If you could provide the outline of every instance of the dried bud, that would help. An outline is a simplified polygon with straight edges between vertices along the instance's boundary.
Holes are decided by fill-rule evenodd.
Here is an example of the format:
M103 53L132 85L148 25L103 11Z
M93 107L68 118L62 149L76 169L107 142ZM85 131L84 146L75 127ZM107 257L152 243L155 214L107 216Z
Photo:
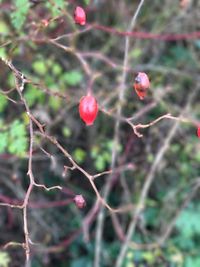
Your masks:
M77 195L74 197L74 201L77 207L80 209L84 208L86 206L86 202L82 195Z

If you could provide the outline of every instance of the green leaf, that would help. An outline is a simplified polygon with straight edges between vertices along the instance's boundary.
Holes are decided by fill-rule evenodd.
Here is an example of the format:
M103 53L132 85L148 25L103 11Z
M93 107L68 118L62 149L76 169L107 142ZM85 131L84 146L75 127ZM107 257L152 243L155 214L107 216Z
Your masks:
M54 0L56 8L58 8L63 9L65 6L65 0L56 0L55 2Z
M98 171L103 171L105 169L106 165L106 163L103 157L102 156L98 156L95 162L95 166Z
M198 234L200 237L200 230L199 226L200 216L200 209L198 206L198 209L190 208L187 209L183 211L182 212L178 218L176 222L176 226L184 238L190 239L194 236Z
M60 15L61 11L64 10L66 3L66 1L64 0L54 0L53 2L53 6L51 2L47 1L46 6L46 7L50 9L51 12L53 17Z
M112 151L113 147L114 147L115 143L113 140L109 140L108 142L107 140L106 146L109 151ZM122 148L121 144L117 144L117 151L120 152L122 151Z
M56 76L60 75L62 71L62 67L58 64L56 64L54 63L52 67L52 73Z
M8 151L12 154L19 156L24 156L25 152L26 153L28 146L28 140L25 125L21 122L19 120L15 120L10 126L9 137L8 147Z
M90 0L84 0L84 2L87 6L88 5L90 4Z
M149 264L153 264L154 263L156 259L155 260L155 255L152 253L154 252L148 251L144 252L143 251L142 257L143 255L143 259L145 259Z
M0 133L0 153L6 152L5 151L7 146L8 140L8 133L6 132L2 132L4 133Z
M26 19L26 17L28 13L30 5L29 0L15 0L14 2L15 6L15 10L11 15L12 23L14 27L18 30L20 30L24 24Z
M200 151L197 151L195 155L195 159L199 162L200 162Z
M0 251L0 267L8 267L11 260L8 253L6 252L4 252Z
M64 128L63 126L62 132L65 137L70 137L72 133L70 128L66 126Z
M140 57L142 54L142 49L140 48L134 48L131 52L131 54L130 52L131 57L136 59Z
M0 32L1 34L5 34L9 33L9 29L7 25L2 21L0 21Z
M6 58L6 51L4 47L0 47L0 57L4 59Z
M26 151L27 151L27 144L28 146L27 138L25 137L20 137L14 140L11 141L13 142L9 145L8 150L10 153L18 156L24 156Z
M41 103L43 103L44 102L45 96L43 92L42 91L31 86L29 86L25 92L24 96L26 100L28 103L29 107L33 106L36 102Z
M95 159L98 155L99 151L100 150L98 146L93 146L91 150L91 157Z
M82 73L78 71L69 71L71 72L67 72L63 77L63 79L68 85L73 86L75 86L79 84L80 84L81 80L82 82L83 77Z
M10 126L10 134L11 138L15 138L21 136L25 136L26 134L26 132L24 124L22 124L19 120L15 120Z
M34 62L32 66L33 66L33 70L38 74L43 76L44 75L47 73L47 68L45 63L43 62L45 61L39 60L38 60Z
M75 149L75 151L73 152L73 156L75 160L79 163L81 163L85 160L86 154L86 152L80 148L79 148Z
M0 92L0 112L3 112L5 109L7 105L8 101L6 97L2 94Z
M49 101L49 105L53 110L57 111L60 107L62 102L61 98L57 97L50 96Z

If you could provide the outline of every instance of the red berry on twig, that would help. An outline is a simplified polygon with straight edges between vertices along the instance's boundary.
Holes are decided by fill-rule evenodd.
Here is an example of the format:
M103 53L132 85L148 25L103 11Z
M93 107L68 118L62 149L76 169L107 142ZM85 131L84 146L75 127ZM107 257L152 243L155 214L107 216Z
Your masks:
M98 104L96 100L92 95L88 94L87 96L83 96L80 101L79 106L79 113L81 118L86 124L87 125L92 125L93 123L96 118L98 111Z
M200 137L200 126L198 126L197 129L197 135L199 139Z
M150 86L150 82L148 77L146 73L140 72L139 72L135 79L134 84L134 88L137 94L141 100L146 96L147 90L148 90Z
M82 195L77 195L74 197L74 201L77 207L81 209L85 207L86 206L86 202Z
M82 26L86 24L86 14L83 8L79 6L77 6L74 13L74 17L75 23L82 25Z

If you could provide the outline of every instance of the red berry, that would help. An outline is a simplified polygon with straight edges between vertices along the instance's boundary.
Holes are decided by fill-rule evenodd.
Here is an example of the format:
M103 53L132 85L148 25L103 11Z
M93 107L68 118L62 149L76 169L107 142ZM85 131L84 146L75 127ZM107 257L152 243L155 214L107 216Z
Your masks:
M79 113L81 118L86 124L87 125L92 125L94 121L96 118L98 111L98 104L96 100L92 95L88 94L87 96L83 96L80 100L79 107Z
M86 206L86 202L82 195L77 195L74 197L74 201L77 207L81 209L85 207Z
M85 25L86 23L86 14L83 8L79 6L77 6L74 13L74 17L75 23L82 25Z
M146 96L147 90L148 90L150 86L150 82L148 77L146 73L140 72L139 72L135 79L134 86L134 88L137 94L141 100Z
M200 126L198 126L197 129L197 135L199 139L200 137Z

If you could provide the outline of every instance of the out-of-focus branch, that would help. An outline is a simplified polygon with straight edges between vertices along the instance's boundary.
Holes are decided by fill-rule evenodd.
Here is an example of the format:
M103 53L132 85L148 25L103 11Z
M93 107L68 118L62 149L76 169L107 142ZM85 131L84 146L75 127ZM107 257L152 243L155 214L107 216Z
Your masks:
M116 261L116 267L121 267L128 248L131 240L135 232L136 227L140 213L141 213L145 206L145 201L148 195L149 190L153 181L154 181L155 177L155 173L159 164L167 151L172 140L179 126L179 120L176 120L174 124L169 131L166 138L165 139L162 146L158 151L154 161L148 174L145 180L145 182L142 188L139 200L136 208L132 214L132 219L129 225L125 239L125 241L122 246L118 257ZM190 109L191 104L199 89L200 88L196 88L189 97L185 107L180 115L181 118L184 114L186 112Z
M120 83L118 89L118 98L117 113L116 111L117 117L121 117L125 93L126 83L128 63L129 46L130 44L129 36L126 36L125 41L125 46L123 64L122 74ZM99 213L98 220L97 218L96 239L95 250L94 267L98 267L102 264L100 264L101 252L101 246L103 231L105 212L104 207L102 207ZM111 167L112 169L116 165L117 155L117 149L119 141L120 120L116 120L115 126L114 137L114 144L112 152L112 156ZM144 0L141 0L132 18L129 26L128 27L128 31L132 31L135 25L138 16L144 2ZM105 200L107 199L111 189L111 185L112 177L109 177L109 179L105 186L104 190L103 197Z

